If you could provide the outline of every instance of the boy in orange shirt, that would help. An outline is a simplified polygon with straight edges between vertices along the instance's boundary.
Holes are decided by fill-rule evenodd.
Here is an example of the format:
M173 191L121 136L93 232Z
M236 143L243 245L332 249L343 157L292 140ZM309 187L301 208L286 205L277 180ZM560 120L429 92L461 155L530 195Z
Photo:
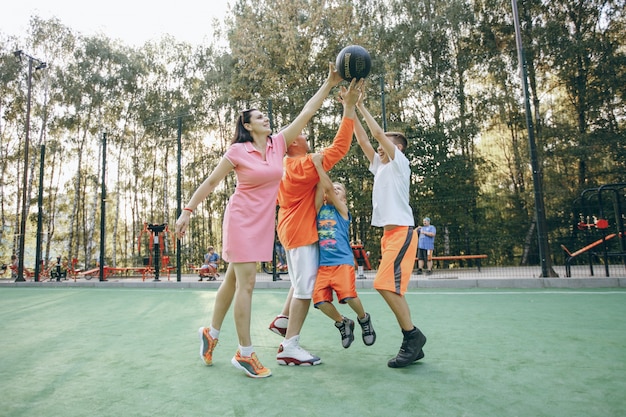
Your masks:
M278 200L279 208L277 230L279 239L285 247L289 273L292 287L287 298L288 315L279 316L269 325L271 329L285 337L278 350L277 362L282 365L300 365L307 366L320 364L322 360L299 346L300 332L309 309L318 268L319 253L315 203L315 195L319 176L309 153L310 149L305 136L301 134L288 148L284 168L284 174L279 187ZM329 171L348 151L351 144L356 114L355 105L361 93L363 81L353 80L348 89L342 87L341 94L344 111L342 122L331 146L322 151L324 171ZM287 321L287 329L277 329L276 320Z

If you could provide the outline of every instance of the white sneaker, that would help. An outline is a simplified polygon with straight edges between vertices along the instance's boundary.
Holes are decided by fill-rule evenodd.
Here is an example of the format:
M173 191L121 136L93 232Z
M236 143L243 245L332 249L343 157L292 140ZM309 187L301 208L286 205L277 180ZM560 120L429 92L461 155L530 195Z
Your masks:
M301 366L311 366L320 364L321 360L320 358L311 354L299 345L299 338L287 345L281 344L278 351L277 358L278 365Z
M279 315L270 323L269 328L270 330L280 336L285 337L287 329L288 323L288 317L287 317L283 315Z

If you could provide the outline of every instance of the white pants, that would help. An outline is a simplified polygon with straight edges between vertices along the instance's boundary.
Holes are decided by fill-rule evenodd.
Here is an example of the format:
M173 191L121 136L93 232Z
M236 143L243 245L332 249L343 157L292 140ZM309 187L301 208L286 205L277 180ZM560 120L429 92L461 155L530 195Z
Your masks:
M319 266L319 247L317 242L310 245L290 249L286 251L286 256L291 284L294 289L293 297L299 299L311 299Z

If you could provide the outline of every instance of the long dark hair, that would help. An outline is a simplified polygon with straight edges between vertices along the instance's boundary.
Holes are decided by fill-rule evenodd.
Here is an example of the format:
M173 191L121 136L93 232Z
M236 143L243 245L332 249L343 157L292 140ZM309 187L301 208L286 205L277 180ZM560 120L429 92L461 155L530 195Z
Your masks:
M251 113L259 109L251 108L241 111L238 117L234 136L231 142L231 144L237 143L252 142L254 141L250 133L244 126L245 123L250 123ZM271 142L271 135L268 135L268 138Z
M258 109L252 108L245 110L241 111L238 117L234 136L231 143L236 143L253 142L253 139L250 133L243 125L250 122L251 113Z

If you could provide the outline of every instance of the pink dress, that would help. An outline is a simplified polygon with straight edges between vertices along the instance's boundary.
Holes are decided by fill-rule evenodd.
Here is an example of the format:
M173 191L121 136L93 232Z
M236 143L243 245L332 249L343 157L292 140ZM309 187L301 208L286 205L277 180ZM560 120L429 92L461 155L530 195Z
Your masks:
M237 184L234 192L230 198L225 211L223 227L223 239L222 258L228 262L248 262L271 261L274 244L275 221L277 198L279 184L283 174L283 160L286 150L286 144L283 134L279 133L267 142L266 153L266 159L262 160L262 155L253 146L250 142L232 144L224 155L234 166L237 180Z

